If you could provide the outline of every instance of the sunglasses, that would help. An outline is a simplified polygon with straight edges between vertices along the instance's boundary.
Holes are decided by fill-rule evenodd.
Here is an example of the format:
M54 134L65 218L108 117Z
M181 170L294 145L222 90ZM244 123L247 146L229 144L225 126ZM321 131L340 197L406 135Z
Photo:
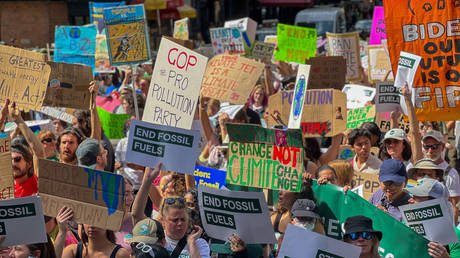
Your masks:
M433 145L423 145L423 148L426 150L433 149L431 150L436 150L442 145L440 144L435 144Z
M12 158L13 161L17 163L18 162L19 162L24 158L22 156L19 156Z
M150 257L155 257L154 253L153 252L152 247L148 245L143 242L140 242L135 245L135 248L143 252L144 253L149 254L152 256ZM132 249L134 249L133 247Z
M175 203L176 203L176 201L180 202L181 203L185 203L185 198L181 197L177 197L179 198L165 198L164 201L166 204L171 205Z
M44 138L46 139L42 139L41 142L42 144L46 143L50 143L54 141L54 139L52 138Z
M346 235L346 237L347 237L353 241L355 241L359 239L359 237L362 237L362 239L369 240L371 240L373 238L373 234L370 232L354 232L356 233L351 233Z

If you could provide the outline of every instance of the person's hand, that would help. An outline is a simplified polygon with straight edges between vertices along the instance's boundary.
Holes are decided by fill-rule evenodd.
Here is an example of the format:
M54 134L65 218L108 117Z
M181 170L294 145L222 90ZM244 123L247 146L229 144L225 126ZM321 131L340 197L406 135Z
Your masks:
M389 214L389 212L386 208L379 204L376 204L376 207Z
M63 206L59 211L56 217L56 220L59 227L59 230L63 233L67 232L69 229L69 223L73 218L73 213L72 209L66 206Z
M302 179L306 180L310 180L314 179L314 175L312 175L312 174L305 171L306 172L302 173Z
M91 81L90 83L89 90L90 93L96 95L94 96L98 95L99 91L99 87L97 83L95 81Z
M24 121L19 110L17 109L16 105L17 104L13 101L8 108L8 109L10 120L18 124L19 123L23 123ZM2 111L3 113L3 110Z
M10 250L8 246L4 246L3 243L6 238L6 236L0 236L0 257L9 257L9 252Z
M230 121L230 119L227 113L224 112L220 114L219 119L219 123L221 126L225 125L225 123Z
M430 242L428 245L428 253L431 257L438 258L449 258L450 256L447 251L445 247L441 244L436 242Z
M407 82L405 82L402 88L402 95L403 95L405 99L411 99L411 92L408 86Z
M155 169L148 167L146 173L144 175L144 180L151 182L157 178L160 172L160 171L162 164L163 163L159 162L156 167Z
M400 107L396 107L396 110L392 111L390 114L392 120L395 121L399 121L401 114L401 112Z
M325 177L319 177L321 178L317 179L317 183L321 185L324 185L328 183L329 182L327 178Z
M345 185L343 188L343 191L345 195L346 195L348 191L352 189L349 185Z
M203 231L204 230L200 227L194 224L192 232L187 236L187 242L189 246L193 245L198 238L202 235Z
M11 100L7 99L6 98L5 103L0 112L1 112L2 117L7 117L9 113L8 109L9 103L10 105L10 101Z
M235 234L232 235L232 236L227 239L230 241L230 245L232 252L238 252L243 250L247 247L246 246L244 242L244 241Z

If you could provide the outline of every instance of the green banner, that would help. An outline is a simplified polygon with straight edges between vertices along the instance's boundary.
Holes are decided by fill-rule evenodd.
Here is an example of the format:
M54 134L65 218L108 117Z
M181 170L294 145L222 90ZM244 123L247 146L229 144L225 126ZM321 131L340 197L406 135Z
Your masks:
M125 114L113 114L99 107L97 107L97 111L100 119L100 122L106 136L110 139L120 139L126 137L123 133L123 127L124 123L129 117L129 115Z
M328 184L326 185L318 185L315 180L312 185L315 196L318 200L319 213L324 219L324 225L327 236L338 239L342 239L342 233L341 229L347 218L353 216L362 215L372 219L374 230L382 231L383 237L380 243L379 253L384 257L416 257L418 258L425 257L429 258L427 247L429 241L421 236L411 229L351 191L344 195L342 189L336 186Z
M282 24L277 24L277 49L275 52L275 59L282 61L290 62L294 62L302 64L305 64L305 61L310 58L315 56L317 40L317 33L316 29Z

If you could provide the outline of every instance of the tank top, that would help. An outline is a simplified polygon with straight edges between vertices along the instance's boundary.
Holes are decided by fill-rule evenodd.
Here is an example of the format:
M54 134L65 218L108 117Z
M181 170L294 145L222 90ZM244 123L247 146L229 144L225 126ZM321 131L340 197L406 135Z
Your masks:
M82 258L83 250L83 243L79 242L81 243L78 243L76 252L76 256L74 257L78 258ZM121 247L122 249L122 246L118 245L116 245L116 246L113 250L110 256L110 258L115 258L116 256L116 254Z

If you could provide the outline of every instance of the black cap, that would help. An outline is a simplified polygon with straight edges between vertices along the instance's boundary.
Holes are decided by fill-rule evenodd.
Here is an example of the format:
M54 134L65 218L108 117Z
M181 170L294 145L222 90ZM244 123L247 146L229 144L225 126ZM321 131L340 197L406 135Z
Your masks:
M371 219L367 217L363 216L354 216L347 218L347 219L344 225L344 229L345 231L344 236L352 233L363 232L370 232L376 235L381 241L382 237L382 232L373 230L373 223Z

